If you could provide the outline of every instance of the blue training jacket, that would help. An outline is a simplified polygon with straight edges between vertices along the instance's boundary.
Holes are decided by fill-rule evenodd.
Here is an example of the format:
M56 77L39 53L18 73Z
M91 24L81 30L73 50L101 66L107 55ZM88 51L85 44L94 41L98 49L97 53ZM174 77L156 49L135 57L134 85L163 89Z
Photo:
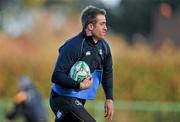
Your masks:
M113 99L113 83L112 62L112 58L109 46L105 40L99 40L97 44L93 44L93 41L91 36L87 36L82 32L80 33L74 37L66 41L65 44L60 47L59 51L59 55L52 75L52 83L53 81L52 90L55 92L61 95L75 97L83 99L94 99L96 96L96 92L101 82L106 96L106 99ZM89 65L92 75L93 79L93 83L91 87L89 89L78 91L80 84L79 82L75 81L71 78L68 75L70 70L72 66L76 61L84 61Z

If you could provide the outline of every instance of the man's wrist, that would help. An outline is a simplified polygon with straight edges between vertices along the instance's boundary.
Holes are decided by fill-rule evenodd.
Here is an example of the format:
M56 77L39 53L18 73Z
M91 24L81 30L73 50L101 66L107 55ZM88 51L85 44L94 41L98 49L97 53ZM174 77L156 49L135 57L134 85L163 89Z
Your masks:
M113 100L111 99L106 99L106 101L114 103L113 102Z
M80 83L76 81L74 81L73 88L73 89L77 90L80 89Z
M80 90L84 89L85 85L85 84L81 82L79 86L79 88Z

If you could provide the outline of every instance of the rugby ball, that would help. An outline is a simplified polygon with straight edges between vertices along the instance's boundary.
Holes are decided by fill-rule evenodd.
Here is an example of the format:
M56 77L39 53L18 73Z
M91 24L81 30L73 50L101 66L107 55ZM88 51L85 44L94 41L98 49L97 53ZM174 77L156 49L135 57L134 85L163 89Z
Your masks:
M89 76L90 76L90 69L87 63L83 61L77 61L71 68L69 74L69 75L72 79L76 81L81 82Z

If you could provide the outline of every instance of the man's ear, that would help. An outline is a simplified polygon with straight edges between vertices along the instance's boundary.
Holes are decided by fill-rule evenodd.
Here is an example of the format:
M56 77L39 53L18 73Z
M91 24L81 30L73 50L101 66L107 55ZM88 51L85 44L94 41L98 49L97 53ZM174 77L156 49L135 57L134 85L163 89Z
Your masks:
M91 23L89 24L88 25L88 30L92 31L94 29L94 25Z

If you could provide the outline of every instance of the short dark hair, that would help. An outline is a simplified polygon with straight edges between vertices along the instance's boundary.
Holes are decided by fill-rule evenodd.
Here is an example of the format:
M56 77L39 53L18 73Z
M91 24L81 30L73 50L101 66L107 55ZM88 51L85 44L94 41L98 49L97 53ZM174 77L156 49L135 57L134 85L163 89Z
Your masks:
M84 29L85 28L86 28L89 23L96 23L96 16L100 14L102 15L106 15L106 11L103 9L98 8L94 6L91 5L86 7L82 10L81 15L81 23Z

